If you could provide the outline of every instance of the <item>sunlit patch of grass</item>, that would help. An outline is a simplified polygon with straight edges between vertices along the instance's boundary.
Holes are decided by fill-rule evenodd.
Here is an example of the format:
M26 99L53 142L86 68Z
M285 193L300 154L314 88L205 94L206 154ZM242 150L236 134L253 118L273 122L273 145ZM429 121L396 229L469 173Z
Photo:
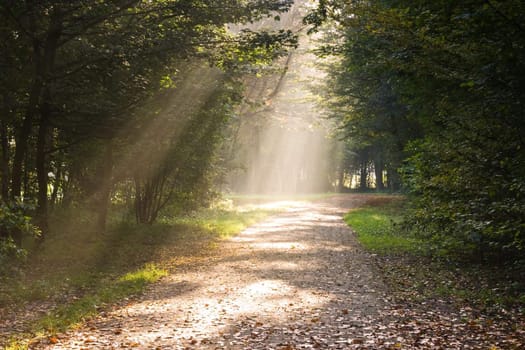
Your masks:
M25 334L21 334L13 339L6 347L7 350L20 350L29 348L29 339L35 337L50 336L74 327L80 325L81 323L109 305L127 297L140 293L149 284L157 281L162 277L167 275L167 271L159 268L153 264L148 264L143 267L134 271L129 272L118 278L112 281L107 281L104 285L100 284L98 288L94 290L89 294L75 299L51 311L43 317L37 320L32 324L32 328Z
M163 221L172 224L187 225L206 232L218 238L227 238L238 233L244 229L262 220L272 214L278 212L274 210L267 210L255 209L246 211L214 209L200 211L191 216L170 218Z
M359 241L366 249L375 253L392 253L417 252L421 249L422 243L420 240L406 235L399 234L396 230L396 226L402 219L400 209L393 206L374 206L354 209L344 216L345 222L355 231Z
M6 345L4 349L7 350L27 350L29 345L27 341L21 341L13 340L7 345Z
M142 291L147 284L155 282L162 277L167 275L167 271L159 268L153 264L148 264L142 268L128 273L100 288L92 294L84 296L66 305L60 307L38 321L34 326L33 332L37 334L43 332L52 334L57 332L61 332L76 325L97 313L98 310L125 297L136 294Z

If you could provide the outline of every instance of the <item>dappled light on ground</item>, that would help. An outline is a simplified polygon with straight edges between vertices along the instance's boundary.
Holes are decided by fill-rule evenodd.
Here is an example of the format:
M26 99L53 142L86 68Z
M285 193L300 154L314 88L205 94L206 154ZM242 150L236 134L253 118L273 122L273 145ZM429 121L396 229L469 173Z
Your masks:
M265 349L280 348L300 338L302 343L308 345L323 344L347 344L355 335L342 330L351 328L350 320L364 314L370 317L375 314L380 304L375 296L378 288L367 265L362 263L363 255L357 253L356 242L332 204L296 202L290 205L289 210L252 227L227 242L209 260L193 266L182 266L173 274L151 289L138 301L117 309L90 322L86 328L62 337L63 341L47 348L62 349L78 349L88 344L90 348L115 348L130 346L142 349L229 348L233 349L256 348Z

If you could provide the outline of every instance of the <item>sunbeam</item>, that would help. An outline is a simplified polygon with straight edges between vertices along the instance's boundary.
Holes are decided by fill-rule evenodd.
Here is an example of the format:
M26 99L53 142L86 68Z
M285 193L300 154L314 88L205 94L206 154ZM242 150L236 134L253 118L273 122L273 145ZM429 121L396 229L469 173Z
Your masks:
M313 46L312 39L304 34L295 19L304 12L307 1L297 1L290 13L281 16L281 21L296 29L299 36L299 47L282 60L279 75L264 76L248 83L246 94L249 100L264 99L264 104L240 111L242 120L238 134L241 146L237 153L238 168L231 172L228 179L231 190L235 192L263 194L292 194L325 192L333 189L332 170L334 166L333 155L337 142L330 137L331 123L324 118L309 87L314 83L318 84L324 77L323 73L314 67L315 56L311 51Z

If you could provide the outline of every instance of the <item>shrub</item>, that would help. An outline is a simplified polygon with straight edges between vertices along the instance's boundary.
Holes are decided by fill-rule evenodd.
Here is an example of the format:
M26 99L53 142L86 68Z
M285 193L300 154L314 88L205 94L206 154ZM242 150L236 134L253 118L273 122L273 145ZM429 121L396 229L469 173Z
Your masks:
M0 274L3 275L10 272L19 263L25 259L27 253L21 246L21 237L28 236L36 237L40 235L40 231L36 226L32 224L31 219L26 213L34 208L31 204L25 203L21 201L17 201L10 203L0 203Z

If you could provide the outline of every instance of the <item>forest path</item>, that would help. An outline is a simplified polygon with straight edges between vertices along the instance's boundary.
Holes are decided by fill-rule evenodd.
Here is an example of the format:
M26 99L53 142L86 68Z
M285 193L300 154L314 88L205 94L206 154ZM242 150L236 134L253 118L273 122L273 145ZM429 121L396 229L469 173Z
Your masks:
M320 348L339 349L373 347L378 338L368 336L380 323L384 287L374 275L368 256L361 249L351 231L342 220L342 214L366 201L366 196L346 195L313 202L291 202L287 211L249 228L236 237L222 243L204 264L179 267L176 272L150 287L146 293L137 300L97 317L82 328L60 336L57 344L38 346L47 349L284 349L299 349Z

